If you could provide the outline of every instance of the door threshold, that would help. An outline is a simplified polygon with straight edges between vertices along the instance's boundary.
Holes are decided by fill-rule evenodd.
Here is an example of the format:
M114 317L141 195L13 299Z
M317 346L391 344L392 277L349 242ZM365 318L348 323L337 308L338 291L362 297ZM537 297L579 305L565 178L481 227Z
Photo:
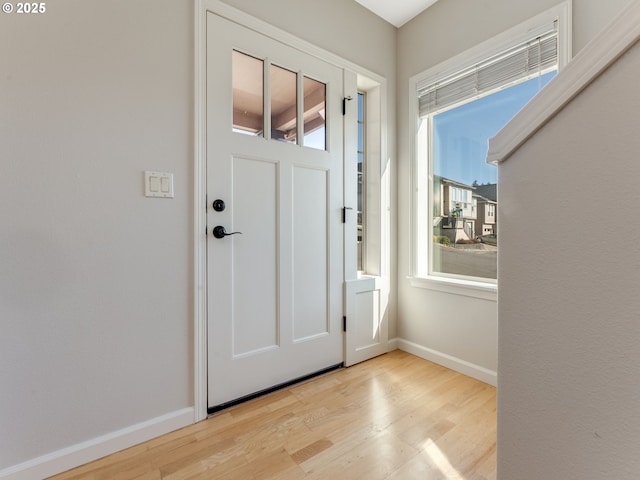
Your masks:
M212 407L208 407L207 411L208 415L212 415L221 411L254 399L305 381L322 375L344 367L344 362L340 363L320 370L282 383L244 396Z

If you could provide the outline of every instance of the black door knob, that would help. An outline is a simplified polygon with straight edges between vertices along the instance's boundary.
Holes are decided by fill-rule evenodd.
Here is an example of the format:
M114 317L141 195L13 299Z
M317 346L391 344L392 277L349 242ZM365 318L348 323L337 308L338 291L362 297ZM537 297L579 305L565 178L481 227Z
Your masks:
M242 232L235 232L227 233L225 227L223 226L217 225L219 226L214 227L213 232L214 237L220 239L225 238L223 237L238 234L242 234Z
M214 210L218 212L221 212L225 210L226 206L224 201L220 199L215 199L217 200L214 200L212 205Z

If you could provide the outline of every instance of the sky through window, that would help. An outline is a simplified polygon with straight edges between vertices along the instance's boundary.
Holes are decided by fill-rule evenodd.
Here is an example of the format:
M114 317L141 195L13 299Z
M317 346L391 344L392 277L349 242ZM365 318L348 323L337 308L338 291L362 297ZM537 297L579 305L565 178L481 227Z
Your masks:
M488 147L488 139L492 137L545 85L556 75L556 70L543 75L463 105L435 115L433 119L434 145L434 157L433 174L468 185L476 181L480 184L496 183L497 170L495 166L485 163Z

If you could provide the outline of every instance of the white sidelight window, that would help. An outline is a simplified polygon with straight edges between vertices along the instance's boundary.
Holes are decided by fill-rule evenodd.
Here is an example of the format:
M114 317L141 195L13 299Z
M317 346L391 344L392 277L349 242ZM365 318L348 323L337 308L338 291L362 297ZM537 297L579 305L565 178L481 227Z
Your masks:
M366 96L366 92L358 92L357 99L357 269L361 272L365 270L365 247L366 243L365 230L366 208L366 153L366 124L365 120Z

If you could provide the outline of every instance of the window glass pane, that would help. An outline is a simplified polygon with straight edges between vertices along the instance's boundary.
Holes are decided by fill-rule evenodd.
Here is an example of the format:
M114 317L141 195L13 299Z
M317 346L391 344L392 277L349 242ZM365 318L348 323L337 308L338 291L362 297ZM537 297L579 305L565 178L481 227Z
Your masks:
M497 194L497 177L496 166L486 164L489 137L493 137L556 73L552 72L541 76L431 116L433 157L432 162L433 182L432 186L433 228L433 246L431 258L431 272L493 279L497 278L496 260L497 256L498 230L496 212L499 205Z
M357 227L358 231L357 236L357 269L361 271L365 270L364 265L365 217L365 150L365 137L364 94L358 92L358 102L357 121L358 125L357 166Z
M263 83L264 72L263 67L263 61L237 51L232 52L232 79L233 101L233 131L250 135L262 135L264 122Z
M305 146L322 150L326 150L326 112L325 108L326 96L326 84L309 78L305 76L303 81L304 101L304 144Z
M297 77L296 73L285 69L275 65L270 65L271 83L271 138L277 140L292 143L296 143L297 133Z

